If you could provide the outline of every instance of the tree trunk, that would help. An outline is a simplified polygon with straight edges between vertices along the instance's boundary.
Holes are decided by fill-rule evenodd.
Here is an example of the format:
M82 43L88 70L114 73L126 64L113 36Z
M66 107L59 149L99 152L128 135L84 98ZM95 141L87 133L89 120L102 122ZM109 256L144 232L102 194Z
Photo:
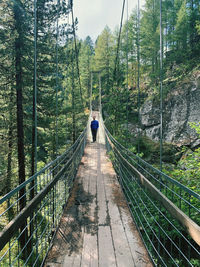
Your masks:
M10 95L9 104L9 122L8 139L8 146L7 167L7 171L6 188L6 193L10 192L11 190L11 186L12 168L12 160L13 142L13 118L12 114L13 102L13 96L14 98L13 91L13 85L11 85ZM8 216L9 222L13 217L14 213L12 208L10 208L8 212ZM10 202L8 199L8 209L10 206Z
M15 1L14 7L14 11L15 27L17 34L15 41L15 69L16 73L15 76L16 84L17 106L17 135L18 157L18 163L19 171L18 169L19 177L19 185L25 181L25 165L24 142L24 136L23 113L23 105L22 100L23 102L22 92L23 88L22 69L22 64L23 30L23 23L22 19L23 17L22 10L23 10L22 6L21 1L17 0L19 1ZM27 237L27 223L26 221L20 226L21 232L26 229L21 235L20 240L20 244L22 249L26 245ZM25 207L26 203L25 188L22 188L19 192L19 205L20 211Z

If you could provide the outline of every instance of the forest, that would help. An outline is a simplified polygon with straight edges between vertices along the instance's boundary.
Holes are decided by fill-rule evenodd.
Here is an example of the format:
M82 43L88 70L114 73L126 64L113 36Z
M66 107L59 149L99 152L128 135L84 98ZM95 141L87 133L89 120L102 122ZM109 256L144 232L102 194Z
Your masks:
M69 15L74 1L63 1L58 4L48 0L37 0L37 27L34 33L34 15L33 2L26 0L20 0L12 1L2 0L0 7L0 110L0 195L2 196L21 183L61 153L74 142L84 128L88 118L90 106L90 94L92 90L92 99L93 109L98 109L99 97L99 77L101 81L101 91L102 110L106 125L115 138L132 151L157 166L159 161L159 142L150 139L143 133L140 112L142 105L149 99L159 102L160 94L160 81L161 75L163 82L163 99L166 100L171 91L193 74L199 76L200 42L200 4L198 0L165 0L162 7L163 61L163 69L161 74L160 47L160 24L159 1L147 0L139 14L137 9L133 10L128 20L124 19L123 28L116 27L113 33L107 25L94 42L89 36L84 40L77 39L76 30L78 26L78 19ZM175 177L198 192L200 175L199 168L200 149L198 146L191 148L183 145L179 147L164 142L163 153L166 157L172 159L162 168L169 174ZM199 121L193 121L192 127L196 129L198 135L200 131ZM37 73L34 73L34 66L37 66ZM37 164L34 162L37 153ZM35 137L37 133L37 144Z
M133 9L128 19L123 17L123 22L112 31L108 24L94 41L89 35L83 40L77 36L79 21L73 11L73 0L54 1L50 0L1 0L0 7L0 172L0 199L4 196L56 159L72 146L83 131L91 118L90 109L102 111L104 122L108 130L117 141L137 157L149 163L193 191L195 196L200 194L200 51L200 0L146 0L144 7ZM21 231L22 236L13 248L14 254L25 244L29 233ZM18 212L18 208L12 208L6 219L0 223L0 231L4 228ZM45 222L54 212L54 200L52 210L39 214L43 221L41 234L46 227ZM19 210L22 211L26 204L23 190L19 189ZM170 237L180 243L183 241L176 231L172 232L170 227L166 231ZM200 266L196 254L189 256L191 266ZM0 214L4 214L10 204L8 199L0 208ZM35 191L29 188L28 198L30 202L36 195ZM198 198L189 198L189 204L199 206ZM200 220L196 208L193 218L198 225ZM182 266L183 261L172 251L174 259ZM146 214L152 227L157 227L152 217ZM157 210L148 203L153 214L160 218ZM32 227L32 217L30 217L30 236L34 235ZM131 181L128 185L130 191L135 190ZM46 245L46 235L39 246ZM26 251L22 251L21 262L25 257ZM112 161L114 153L110 152L109 156ZM50 198L56 199L52 190ZM73 171L75 175L76 168L73 161ZM182 230L176 221L176 229ZM166 257L169 267L172 262ZM174 218L168 217L170 222ZM148 202L146 196L143 200ZM160 1L162 4L160 13ZM37 185L31 185L37 189ZM187 211L188 206L184 204ZM62 211L62 206L58 208Z

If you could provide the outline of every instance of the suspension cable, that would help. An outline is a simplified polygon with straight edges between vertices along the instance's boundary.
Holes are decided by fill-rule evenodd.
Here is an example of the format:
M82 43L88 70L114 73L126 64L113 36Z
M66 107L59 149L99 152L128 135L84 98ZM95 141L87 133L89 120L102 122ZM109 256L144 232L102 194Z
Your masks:
M138 113L138 124L140 127L140 0L138 0L137 13L137 81L138 97L138 101L137 105ZM138 131L138 136L137 134L138 142L138 151L136 152L140 153L140 148L139 133L139 129Z
M84 108L83 102L82 89L80 77L79 63L78 56L78 52L76 39L75 26L74 18L73 7L73 0L71 0L71 9L72 21L73 33L74 37L75 51L76 62L77 68L78 78L79 84L80 96L82 105Z
M162 0L160 0L160 169L162 172L162 162L163 144L163 40L162 23Z
M126 66L127 64L126 68L127 68L126 72L127 72L126 74L127 78L126 76L127 81L126 86L126 141L128 141L128 98L129 100L128 91L128 76L129 78L128 69L129 69L128 66L129 54L128 56L129 46L128 47L129 39L129 31L128 26L129 22L128 24L129 20L128 22L129 15L128 8L128 0L127 1L127 21L126 34L127 42L126 57L127 62L125 63L127 63Z
M60 0L57 0L57 10L56 27L56 158L58 154L58 43L59 29L59 25L58 27L59 21L59 14Z
M99 71L99 108L100 114L102 114L102 110L101 97L101 75Z
M116 79L117 71L117 67L119 56L119 49L121 37L121 33L123 20L124 12L125 4L125 0L123 0L123 3L121 17L120 28L118 37L117 46L117 50L116 55L114 68L113 75L113 85L115 80Z
M32 175L36 174L36 176L35 181L32 181L31 185L33 189L31 191L31 196L32 200L34 198L34 194L37 194L37 186L38 182L37 169L38 153L37 155L37 142L38 144L37 135L37 0L34 0L34 94L33 99L34 97L33 106L34 104L33 108L34 128L34 157L32 165L33 163ZM32 222L31 222L30 227L30 231L32 234L34 227L34 226ZM38 238L38 233L36 229L35 235L35 236L36 242ZM36 244L35 249L36 247L36 253L38 253L38 247L37 242ZM31 221L32 221L34 213L32 213L30 217ZM35 222L36 223L36 227L37 229L37 219ZM31 246L32 248L33 244L31 241Z
M34 168L33 168L35 173L37 173L37 0L34 0L34 132L35 130L34 136L35 134L34 143L35 147L34 163ZM37 187L38 186L34 187L37 188Z
M75 107L75 97L74 86L75 88L74 81L74 56L73 41L72 44L72 53L71 57L72 65L72 73L71 77L72 93L72 134L73 144L75 143L76 137L76 124Z
M67 111L65 114L66 116L66 146L68 149L68 137L67 133L68 129L68 122L67 121L68 115ZM69 69L68 64L66 69L67 77L69 77ZM67 25L69 25L69 21L70 17L68 13L67 22L68 22ZM69 42L69 36L67 33L67 45ZM67 100L67 95L66 98ZM66 102L67 104L67 101Z
M163 144L163 43L162 26L162 0L160 0L160 171L162 171L162 162ZM160 242L158 245L158 252L160 255ZM160 239L161 232L160 234L160 227L158 233ZM160 176L159 178L160 182L162 180L162 176ZM161 190L161 182L160 184L160 192ZM159 215L159 221L160 219L160 213ZM161 202L160 205L161 207Z
M92 96L93 82L93 74L91 71L91 76L90 89L90 112L92 112Z

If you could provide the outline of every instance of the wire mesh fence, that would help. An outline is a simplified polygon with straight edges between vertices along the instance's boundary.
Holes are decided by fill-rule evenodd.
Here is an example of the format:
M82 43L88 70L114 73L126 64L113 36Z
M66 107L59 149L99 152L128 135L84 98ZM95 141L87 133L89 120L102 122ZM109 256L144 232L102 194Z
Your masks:
M129 151L116 141L106 128L106 140L107 148L127 200L131 213L147 249L153 261L156 266L200 266L200 229L198 222L200 211L200 196L191 190L153 167Z
M43 263L51 244L61 217L63 209L67 202L73 182L77 172L79 164L83 154L86 141L86 128L74 144L63 154L47 165L33 176L3 197L0 202L3 211L0 215L1 225L5 226L0 233L0 266L42 266ZM20 209L20 199L24 201L24 208Z

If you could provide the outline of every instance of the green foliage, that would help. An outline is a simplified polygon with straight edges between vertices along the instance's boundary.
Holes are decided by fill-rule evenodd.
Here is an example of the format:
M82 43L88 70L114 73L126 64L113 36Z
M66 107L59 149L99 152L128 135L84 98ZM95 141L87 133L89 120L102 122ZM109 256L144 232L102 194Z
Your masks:
M146 136L140 136L134 139L130 137L130 140L128 144L126 144L126 147L134 153L138 150L138 145L140 150L140 154L139 156L151 163L156 165L159 164L160 158L160 144L157 142L153 141L149 138ZM166 163L176 163L178 159L177 150L173 145L164 142L163 147L163 161Z
M181 183L188 187L192 190L199 194L200 194L200 148L198 148L192 153L191 153L185 157L182 158L179 162L177 166L177 168L171 169L167 171L166 172L172 177L173 177Z
M151 65L151 76L154 80L158 73L157 73L159 65L158 64L159 60L158 56L159 46L159 1L147 0L145 4L145 8L142 12L141 25L141 52L142 56L145 61L146 64Z
M195 130L200 137L200 122L198 123L189 123L189 124L192 129L196 129Z
M60 1L60 10L57 10L57 3L54 3L50 0L37 0L37 54L37 115L38 169L45 164L55 158L55 153L62 153L74 140L78 136L85 126L87 120L84 109L80 101L80 91L78 79L78 72L75 60L74 43L72 40L72 34L70 26L64 24L63 17L66 17L70 10L67 1ZM17 107L16 88L17 90L16 77L18 65L16 68L16 42L19 42L21 51L18 54L20 61L22 71L20 73L21 81L19 84L22 89L22 105L21 118L24 122L24 126L22 130L24 137L23 145L25 154L26 178L33 174L32 173L34 143L32 136L34 131L33 104L34 80L33 76L34 72L34 53L33 32L34 28L33 3L18 0L14 1L6 1L2 0L0 6L0 71L1 75L0 82L0 150L0 179L3 185L0 191L2 195L9 191L18 184L17 173L18 160L17 143L19 136L17 136L17 120L16 115ZM58 56L56 59L56 31L55 22L58 16L59 18ZM83 77L83 97L87 99L86 77ZM88 37L85 43L85 47L90 47L90 54L93 53L91 39ZM20 17L16 11L24 12ZM58 107L58 111L56 111L56 102ZM81 70L83 74L86 70Z
M183 155L181 159L178 163L176 168L165 170L169 175L173 177L181 183L188 187L192 190L199 194L200 194L200 148L195 149L195 150L188 153L187 152L188 149L184 147L182 150ZM200 123L190 123L191 127L196 130L199 135L200 133Z
M91 80L92 62L93 52L94 54L93 44L91 38L88 36L84 41L80 43L81 45L79 55L79 64L81 76L81 81L82 87L84 91L86 93L84 97L87 99L87 105L89 108L90 100L90 96Z
M108 94L111 90L112 84L112 76L114 60L113 48L114 42L113 37L111 31L107 25L99 36L96 42L95 48L95 52L92 70L96 72L100 72L101 74L101 78L102 86L104 94Z
M182 53L187 48L188 32L189 27L188 24L189 22L187 9L186 4L186 0L184 0L181 5L179 10L177 14L177 21L175 27L174 40L177 44L177 49L181 49Z
M200 35L200 21L198 21L196 25L196 28L199 35Z

